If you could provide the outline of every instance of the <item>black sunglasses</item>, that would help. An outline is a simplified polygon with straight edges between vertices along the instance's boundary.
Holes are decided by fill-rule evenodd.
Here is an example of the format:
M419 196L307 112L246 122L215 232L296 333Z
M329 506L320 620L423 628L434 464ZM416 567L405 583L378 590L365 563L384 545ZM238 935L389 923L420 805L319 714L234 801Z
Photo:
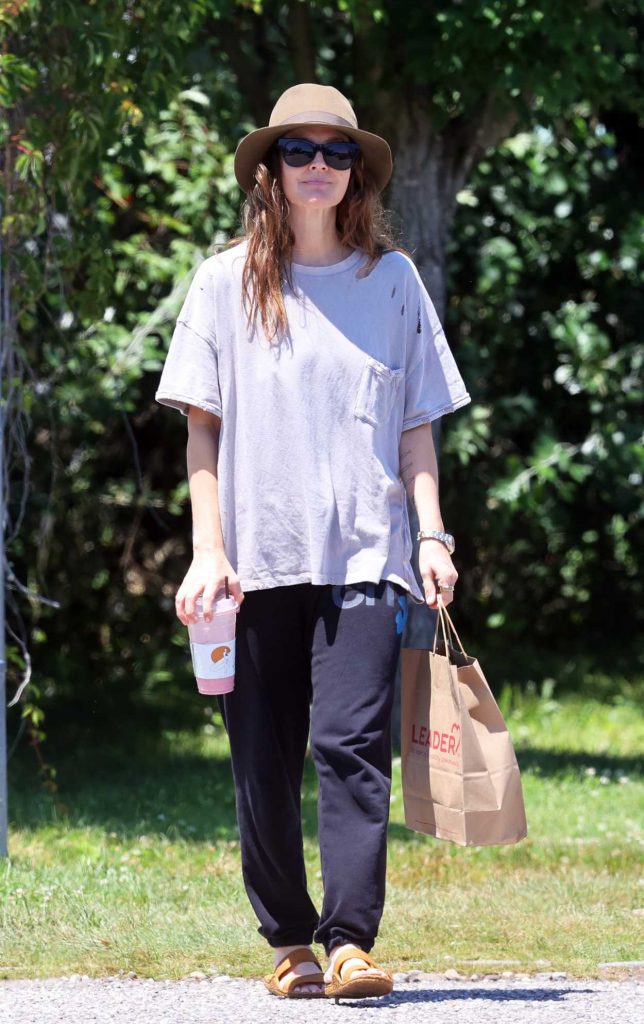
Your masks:
M338 170L346 170L351 168L355 163L360 152L360 147L358 143L351 141L335 141L324 143L314 143L306 139L289 137L277 139L276 145L285 163L291 167L304 167L311 163L318 151L322 152L325 162L330 168Z

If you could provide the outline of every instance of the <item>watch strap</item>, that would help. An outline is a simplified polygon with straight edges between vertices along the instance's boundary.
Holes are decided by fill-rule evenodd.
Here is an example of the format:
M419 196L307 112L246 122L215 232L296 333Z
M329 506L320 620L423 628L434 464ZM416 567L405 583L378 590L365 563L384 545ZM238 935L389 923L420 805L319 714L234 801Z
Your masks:
M423 540L437 540L444 544L450 555L455 551L455 544L454 537L445 531L435 530L427 531L419 530L417 534L417 539L419 542Z

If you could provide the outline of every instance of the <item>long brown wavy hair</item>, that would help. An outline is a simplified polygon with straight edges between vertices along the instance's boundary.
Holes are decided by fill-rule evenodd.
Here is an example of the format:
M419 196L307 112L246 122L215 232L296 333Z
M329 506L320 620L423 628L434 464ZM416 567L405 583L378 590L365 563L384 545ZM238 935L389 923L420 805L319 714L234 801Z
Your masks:
M288 324L282 289L283 278L292 287L290 268L294 238L289 219L289 205L281 186L279 171L279 155L273 147L255 169L255 184L242 205L243 236L233 242L248 240L248 246L242 278L243 300L250 330L259 316L264 333L270 342L288 334ZM384 252L400 248L394 241L393 232L373 179L360 154L352 169L346 194L336 208L336 226L341 243L366 252L369 258L363 273L368 272Z

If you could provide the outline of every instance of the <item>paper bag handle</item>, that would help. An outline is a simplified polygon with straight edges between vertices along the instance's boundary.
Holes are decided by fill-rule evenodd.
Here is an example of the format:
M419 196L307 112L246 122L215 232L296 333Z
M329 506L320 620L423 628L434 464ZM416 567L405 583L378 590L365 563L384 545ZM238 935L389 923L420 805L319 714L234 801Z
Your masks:
M437 626L434 638L433 654L435 655L439 622L442 630L447 664L448 675L452 699L455 708L460 708L458 678L454 673L449 654L448 631L445 616L445 609L442 600L439 595L438 602L438 607Z
M445 644L446 654L450 645L448 641L453 635L456 639L459 648L462 654L467 658L467 655L462 643L445 605L444 605L442 596L439 592L437 599L437 607L438 613L433 646L433 653L435 653L439 621L442 629Z
M469 685L458 686L458 676L454 672L448 652L448 633L453 632L458 642L462 654L468 658L451 619L443 602L440 593L438 599L438 617L442 627L453 699L458 707L458 700L455 696L454 690L460 691L463 695L468 712L472 711L478 707L480 703L478 696L473 692ZM434 643L434 654L436 647L436 633Z

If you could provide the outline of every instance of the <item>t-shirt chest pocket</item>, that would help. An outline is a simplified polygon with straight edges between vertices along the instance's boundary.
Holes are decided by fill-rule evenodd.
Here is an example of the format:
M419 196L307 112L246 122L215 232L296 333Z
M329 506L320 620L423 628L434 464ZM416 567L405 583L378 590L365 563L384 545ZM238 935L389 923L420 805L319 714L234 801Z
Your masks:
M376 426L387 421L393 409L405 373L404 368L393 369L371 357L367 357L360 379L354 409L355 415L362 420Z

